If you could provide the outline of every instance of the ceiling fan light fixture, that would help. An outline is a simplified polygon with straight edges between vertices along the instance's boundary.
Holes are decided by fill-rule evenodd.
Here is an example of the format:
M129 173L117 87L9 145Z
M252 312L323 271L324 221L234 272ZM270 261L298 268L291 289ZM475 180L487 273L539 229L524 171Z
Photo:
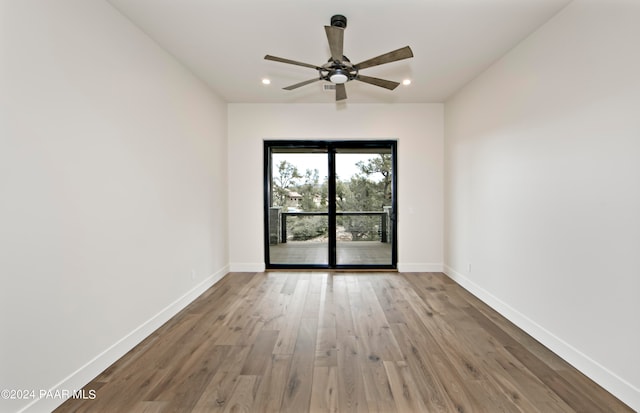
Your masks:
M349 79L348 75L343 71L339 69L337 69L330 75L329 80L333 83L337 84L341 84L346 83Z

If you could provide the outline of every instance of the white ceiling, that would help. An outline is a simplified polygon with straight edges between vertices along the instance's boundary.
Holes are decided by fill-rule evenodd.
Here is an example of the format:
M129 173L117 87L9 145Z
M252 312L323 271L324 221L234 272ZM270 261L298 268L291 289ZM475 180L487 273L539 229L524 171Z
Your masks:
M333 14L344 14L349 20L345 33L344 54L354 63L409 45L413 49L414 58L362 70L362 74L397 81L410 78L413 84L392 91L355 81L347 83L348 102L442 102L561 10L570 0L236 0L107 0L115 7L210 86L228 102L333 102L334 93L322 91L322 82L317 82L292 91L281 90L286 86L317 77L317 72L312 69L264 60L264 55L269 54L316 65L324 64L330 55L324 28ZM261 78L271 78L271 85L262 85Z

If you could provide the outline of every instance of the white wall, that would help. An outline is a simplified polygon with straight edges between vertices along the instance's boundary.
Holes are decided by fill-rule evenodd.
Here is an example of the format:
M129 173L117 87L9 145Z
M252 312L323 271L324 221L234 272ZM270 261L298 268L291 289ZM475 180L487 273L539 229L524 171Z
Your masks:
M575 1L445 104L446 271L458 281L636 409L640 409L640 260L640 23L640 3L631 1Z
M227 271L227 191L226 104L210 93L206 87L105 2L80 0L0 1L0 107L0 389L78 389ZM17 411L34 400L0 400L0 411ZM63 400L50 398L32 405L32 411L48 411Z
M404 271L438 271L442 269L443 159L443 104L348 104L330 104L230 104L228 110L229 138L229 193L230 263L232 271L258 271L264 269L263 224L263 139L398 139L398 267Z

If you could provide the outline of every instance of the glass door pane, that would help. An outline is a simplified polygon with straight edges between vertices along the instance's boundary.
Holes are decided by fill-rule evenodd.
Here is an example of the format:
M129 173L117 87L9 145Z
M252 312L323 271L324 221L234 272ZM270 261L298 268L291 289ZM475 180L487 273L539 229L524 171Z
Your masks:
M391 148L378 148L353 149L343 148L336 149L335 160L336 186L336 265L393 265L392 209L393 175L392 153Z
M268 217L269 243L269 263L277 265L320 266L329 266L329 237L328 230L329 224L327 195L328 187L328 156L326 152L307 148L272 148L270 164L270 200Z

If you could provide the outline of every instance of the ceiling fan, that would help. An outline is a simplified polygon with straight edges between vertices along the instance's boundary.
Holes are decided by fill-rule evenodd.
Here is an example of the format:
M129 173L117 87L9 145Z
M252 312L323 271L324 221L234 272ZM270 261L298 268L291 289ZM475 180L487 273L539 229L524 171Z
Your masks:
M388 63L413 57L413 52L409 46L404 47L364 61L354 65L343 53L344 30L347 25L347 18L342 15L334 15L331 19L331 26L324 26L330 48L331 56L326 64L319 66L273 56L266 54L265 59L314 69L318 71L319 76L284 88L286 90L292 90L320 80L324 80L335 84L336 96L336 102L347 98L345 83L354 80L393 90L401 83L363 75L358 72L363 69Z

